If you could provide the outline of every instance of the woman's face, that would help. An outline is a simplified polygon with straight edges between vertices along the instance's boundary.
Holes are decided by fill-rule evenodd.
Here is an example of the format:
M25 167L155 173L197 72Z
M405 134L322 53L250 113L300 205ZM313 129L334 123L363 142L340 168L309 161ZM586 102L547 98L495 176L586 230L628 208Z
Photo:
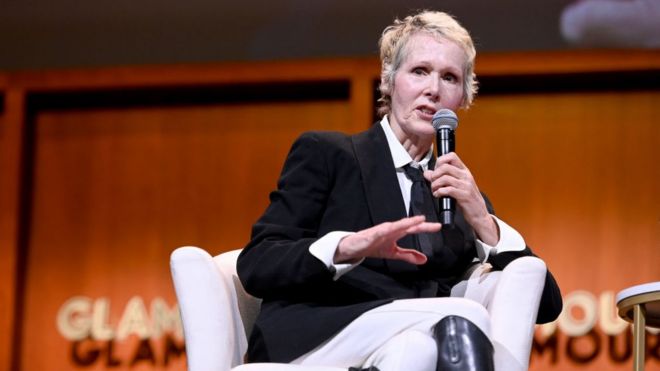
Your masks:
M466 57L464 51L454 42L425 33L417 33L410 37L407 46L408 55L400 66L393 79L391 97L391 110L389 118L393 130L401 140L406 139L414 140L418 137L426 137L435 135L431 122L433 114L439 109L446 108L455 111L460 107L464 95L463 82L464 78L463 74Z

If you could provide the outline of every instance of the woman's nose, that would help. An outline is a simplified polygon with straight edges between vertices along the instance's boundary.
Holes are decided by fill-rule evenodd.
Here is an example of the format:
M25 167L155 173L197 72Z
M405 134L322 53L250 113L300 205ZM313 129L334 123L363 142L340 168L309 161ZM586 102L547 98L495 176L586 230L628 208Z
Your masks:
M440 79L432 76L430 76L429 79L426 91L426 95L430 97L431 99L435 101L439 99L440 95L441 84L440 83Z

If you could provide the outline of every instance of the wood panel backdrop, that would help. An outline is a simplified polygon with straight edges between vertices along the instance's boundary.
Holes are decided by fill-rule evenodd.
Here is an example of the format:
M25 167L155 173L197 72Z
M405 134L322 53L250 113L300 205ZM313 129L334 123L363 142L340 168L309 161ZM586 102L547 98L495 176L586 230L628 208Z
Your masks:
M186 369L183 341L168 265L169 254L180 245L197 245L215 254L245 245L251 225L265 208L291 142L303 131L315 129L359 132L373 123L379 63L371 59L326 60L139 67L0 73L0 324L0 368L21 370ZM632 367L629 326L616 318L612 295L627 286L660 279L659 221L660 55L657 51L593 51L581 52L483 54L476 63L483 90L472 109L459 113L458 150L503 219L515 226L555 273L567 304L559 321L537 330L531 365L532 370L618 370ZM660 344L658 332L648 332L648 369L660 366Z

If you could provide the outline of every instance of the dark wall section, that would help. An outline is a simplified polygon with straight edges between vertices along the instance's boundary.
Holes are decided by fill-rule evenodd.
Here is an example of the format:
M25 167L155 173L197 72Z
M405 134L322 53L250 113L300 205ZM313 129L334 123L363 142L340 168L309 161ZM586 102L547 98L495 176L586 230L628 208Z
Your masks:
M184 2L172 0L114 1L34 0L29 2L13 1L0 1L0 70L71 67L251 60L262 60L376 55L379 32L397 16L402 17L417 9L432 8L451 12L472 32L480 51L559 49L567 47L559 32L560 12L570 0L531 2L508 0L496 1L480 0L460 1L399 0L327 1L287 0L276 1L250 0L237 2L210 0Z

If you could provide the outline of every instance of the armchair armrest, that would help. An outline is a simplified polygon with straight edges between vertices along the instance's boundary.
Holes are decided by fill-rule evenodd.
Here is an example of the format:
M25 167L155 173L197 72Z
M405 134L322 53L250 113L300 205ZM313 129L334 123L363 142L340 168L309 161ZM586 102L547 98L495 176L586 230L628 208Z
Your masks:
M243 352L247 347L247 342L242 325L236 326L236 318L240 320L237 303L227 284L223 279L212 257L205 251L199 248L191 246L177 248L171 255L170 263L174 285L182 317L188 366L189 370L228 370L242 363Z

